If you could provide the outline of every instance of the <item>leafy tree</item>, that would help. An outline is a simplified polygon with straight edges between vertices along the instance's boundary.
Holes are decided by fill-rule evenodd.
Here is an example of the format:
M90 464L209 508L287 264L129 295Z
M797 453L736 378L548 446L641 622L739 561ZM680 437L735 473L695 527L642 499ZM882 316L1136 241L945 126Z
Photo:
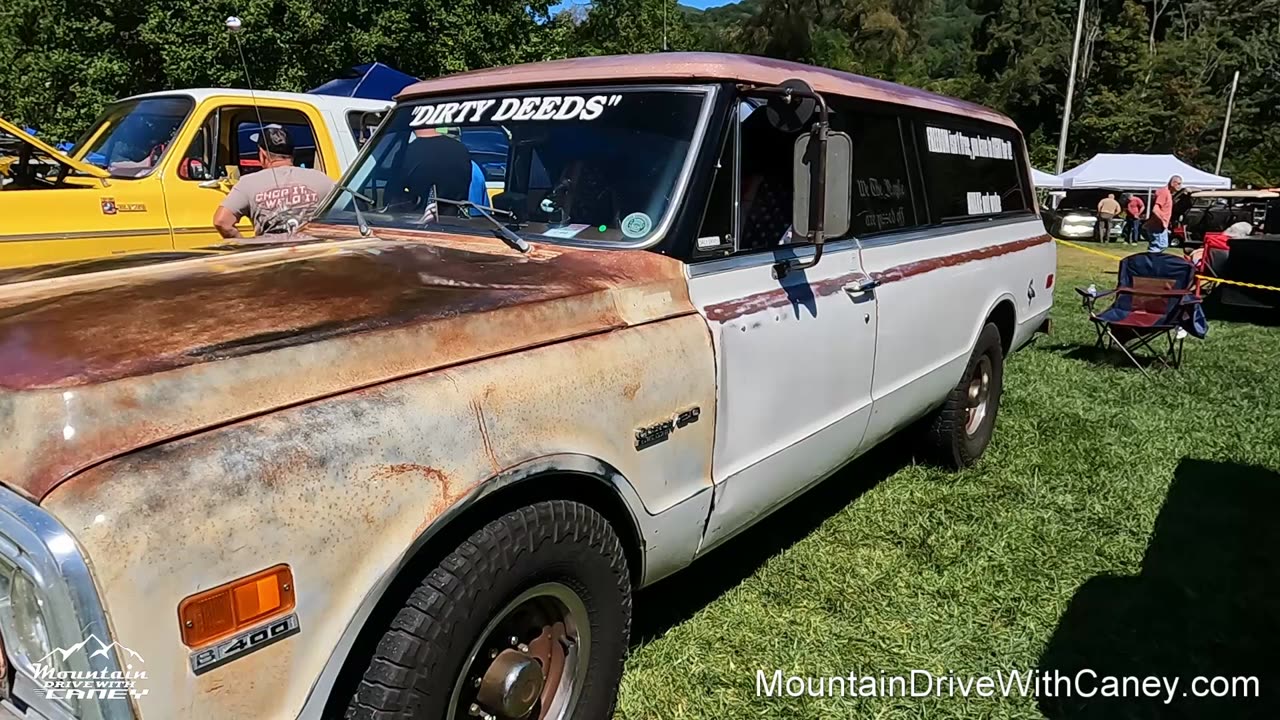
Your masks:
M24 48L0 69L0 116L36 125L52 137L71 138L86 128L105 102L140 92L187 87L247 85L238 50L223 23L228 16L237 15L244 21L240 37L254 87L297 92L324 82L351 65L378 60L420 77L563 56L571 29L549 18L550 0L188 0L61 0L4 0L0 7L0 39L7 48Z
M677 5L677 0L585 0L551 18L551 0L114 0L0 0L0 42L18 50L0 69L0 114L66 139L83 130L106 101L137 92L192 86L244 86L237 48L221 25L227 15L240 14L245 23L242 40L255 87L301 91L352 65L377 59L423 77L489 66L574 55L656 52L666 48L713 50L768 55L880 77L979 102L1007 113L1024 130L1033 160L1042 168L1053 165L1064 105L1078 0L746 0L703 11ZM1222 171L1240 183L1280 185L1280 134L1271 130L1280 95L1280 0L1089 0L1068 149L1071 164L1103 151L1168 152L1210 170L1216 161L1232 75L1239 69L1242 77Z
M681 10L676 0L598 0L592 4L588 13L574 35L574 55L611 55L694 49L698 47L697 34L690 25L688 14Z

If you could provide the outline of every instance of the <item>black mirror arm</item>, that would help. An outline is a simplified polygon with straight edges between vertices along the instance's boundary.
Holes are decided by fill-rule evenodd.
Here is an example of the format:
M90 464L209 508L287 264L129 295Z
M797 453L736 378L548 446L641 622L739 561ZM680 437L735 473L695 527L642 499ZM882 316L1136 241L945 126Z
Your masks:
M793 96L809 97L817 102L819 113L819 120L811 130L812 141L809 147L817 153L810 165L809 241L814 245L814 253L811 258L804 260L797 258L776 265L774 275L781 280L789 270L809 268L817 264L822 256L825 237L826 164L829 128L829 109L822 95L811 90L799 90L789 87L781 89L785 99L790 103Z

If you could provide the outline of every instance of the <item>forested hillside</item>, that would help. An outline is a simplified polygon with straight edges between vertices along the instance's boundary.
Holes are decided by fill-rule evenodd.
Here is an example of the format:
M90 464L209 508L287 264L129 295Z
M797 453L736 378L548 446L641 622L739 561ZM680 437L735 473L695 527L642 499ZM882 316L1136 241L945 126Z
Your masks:
M1237 68L1242 74L1224 168L1238 183L1280 184L1280 31L1280 1L1265 0L1088 0L1075 108L1068 151L1069 160L1083 160L1097 152L1170 152L1211 171L1220 139L1232 75ZM831 2L794 2L787 0L751 0L691 15L698 46L781 57L882 77L981 102L1010 114L1030 137L1035 163L1050 171L1055 157L1077 9L1077 0L835 0Z
M249 0L94 0L50 4L43 0L5 0L0 7L0 37L10 56L0 68L0 116L39 126L54 137L74 137L107 100L131 93L192 85L245 85L238 59L221 23L227 15L241 14L249 63L257 86L283 90L306 89L361 61L380 60L422 77L497 64L588 54L660 51L702 49L771 55L886 78L981 102L1010 114L1029 136L1035 163L1051 170L1064 98L1077 3L1073 0L751 0L700 12L670 0L602 0L551 15L549 0ZM1280 141L1272 121L1280 102L1280 0L1089 0L1069 155L1075 161L1103 151L1170 152L1212 170L1233 71L1243 72L1224 170L1240 183L1280 184Z

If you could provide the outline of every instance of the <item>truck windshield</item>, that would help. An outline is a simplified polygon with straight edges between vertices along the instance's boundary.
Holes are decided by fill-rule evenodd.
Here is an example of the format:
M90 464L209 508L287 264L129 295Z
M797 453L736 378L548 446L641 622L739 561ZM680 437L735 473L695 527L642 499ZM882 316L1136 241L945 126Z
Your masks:
M690 167L709 91L698 89L616 89L598 90L549 90L501 93L422 101L398 106L344 180L358 194L338 193L320 220L355 225L354 202L371 225L410 228L427 227L490 234L494 230L476 211L433 200L467 200L491 207L522 236L635 245L657 237L676 206Z
M71 155L82 161L105 169L115 178L132 178L143 177L153 171L193 107L193 100L185 97L155 97L123 102L109 106L77 144Z

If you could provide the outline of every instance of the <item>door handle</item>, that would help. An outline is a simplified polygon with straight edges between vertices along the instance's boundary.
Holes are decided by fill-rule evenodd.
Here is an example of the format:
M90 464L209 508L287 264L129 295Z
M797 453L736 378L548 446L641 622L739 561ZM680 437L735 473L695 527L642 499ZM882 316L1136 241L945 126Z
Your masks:
M843 286L843 289L847 295L854 298L861 297L872 291L881 284L877 280L866 278L851 282Z

